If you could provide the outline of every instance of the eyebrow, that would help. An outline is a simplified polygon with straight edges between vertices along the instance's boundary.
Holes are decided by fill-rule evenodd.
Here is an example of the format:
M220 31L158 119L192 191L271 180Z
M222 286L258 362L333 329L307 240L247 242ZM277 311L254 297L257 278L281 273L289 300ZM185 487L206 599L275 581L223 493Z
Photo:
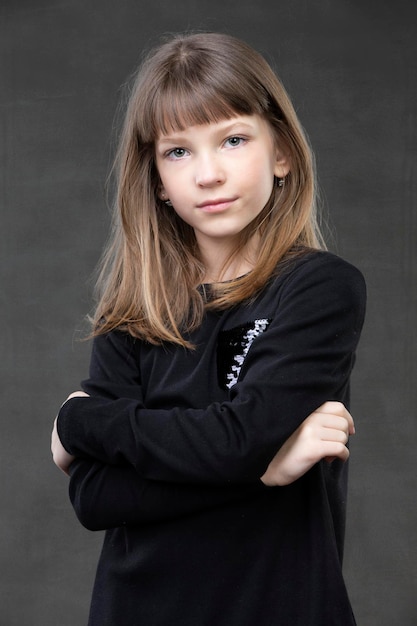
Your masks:
M232 132L236 129L242 129L253 130L253 126L251 124L244 121L230 121L230 123L226 123L222 126L217 129L220 134ZM163 135L156 140L156 144L163 144L180 143L186 139L185 135L188 129L179 132L183 134L178 135L174 134L170 135ZM229 120L225 121L229 122Z

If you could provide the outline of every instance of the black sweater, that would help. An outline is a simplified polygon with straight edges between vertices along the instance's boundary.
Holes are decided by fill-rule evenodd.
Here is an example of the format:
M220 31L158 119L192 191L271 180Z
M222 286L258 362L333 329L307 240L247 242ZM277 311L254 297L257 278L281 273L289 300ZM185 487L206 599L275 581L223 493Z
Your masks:
M349 403L349 379L365 311L365 288L362 276L354 267L330 253L314 252L299 258L272 280L254 301L223 311L208 311L201 327L189 336L197 348L193 351L171 345L153 346L117 331L94 340L89 380L82 385L91 398L72 398L59 410L58 429L62 444L77 457L71 467L70 496L78 518L88 529L107 529L95 583L89 625L94 626L346 626L355 624L341 573L348 464L320 462L298 481L286 487L266 488L259 480L277 450L311 412L328 399Z

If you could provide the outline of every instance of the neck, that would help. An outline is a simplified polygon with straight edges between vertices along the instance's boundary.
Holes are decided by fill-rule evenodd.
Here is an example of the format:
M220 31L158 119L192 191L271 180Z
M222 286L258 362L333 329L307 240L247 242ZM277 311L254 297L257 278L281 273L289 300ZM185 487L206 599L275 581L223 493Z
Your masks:
M216 245L211 244L208 249L200 244L200 251L206 270L204 278L204 283L215 283L227 281L240 277L252 270L256 262L258 246L258 237L252 238L245 248L233 255L233 248L229 245L225 246L221 241Z

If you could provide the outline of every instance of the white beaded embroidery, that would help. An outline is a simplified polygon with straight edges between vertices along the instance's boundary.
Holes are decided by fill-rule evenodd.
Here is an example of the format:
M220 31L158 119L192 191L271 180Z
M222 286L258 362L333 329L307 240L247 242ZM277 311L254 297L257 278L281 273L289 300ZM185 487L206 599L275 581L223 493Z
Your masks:
M231 372L227 373L227 381L226 385L229 389L236 384L245 358L254 340L265 331L271 321L267 319L261 319L253 321L253 328L248 329L247 333L242 338L241 345L243 349L243 353L234 355L234 363L231 368Z

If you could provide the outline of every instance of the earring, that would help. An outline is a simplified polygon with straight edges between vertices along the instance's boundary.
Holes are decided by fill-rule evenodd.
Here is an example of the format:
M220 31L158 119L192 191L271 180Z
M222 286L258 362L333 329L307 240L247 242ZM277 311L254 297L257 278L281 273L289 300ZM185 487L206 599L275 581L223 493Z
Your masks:
M172 207L172 203L171 202L167 196L166 192L165 191L161 191L160 196L160 198L167 206Z
M278 187L282 188L284 186L285 178L278 178L277 181Z

